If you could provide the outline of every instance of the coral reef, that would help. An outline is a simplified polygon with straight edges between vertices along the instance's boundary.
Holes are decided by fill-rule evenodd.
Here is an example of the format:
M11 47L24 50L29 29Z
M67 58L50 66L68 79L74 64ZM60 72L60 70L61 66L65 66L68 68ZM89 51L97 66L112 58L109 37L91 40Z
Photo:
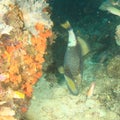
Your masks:
M32 95L33 90L33 86L43 74L42 70L42 66L45 60L44 55L48 53L46 53L47 43L47 39L51 37L52 36L52 32L51 28L52 26L52 22L50 19L49 13L45 10L44 9L50 4L47 4L45 0L41 0L37 1L33 0L22 1L16 0L7 0L5 3L4 0L0 0L0 16L1 14L0 23L0 104L1 102L0 107L5 108L3 107L9 106L9 108L3 110L7 113L6 110L12 111L13 110L15 116L20 117L19 113L25 112L27 109L28 102L30 98ZM6 115L0 115L1 117L3 116L4 117Z
M118 56L113 57L109 62L107 66L107 72L108 76L114 78L119 79L120 77L120 55L116 55Z
M34 27L39 20L41 24L45 24L44 25L47 29L51 28L52 24L53 24L51 20L50 21L50 16L47 11L48 3L47 4L45 0L34 1L36 0L31 0L26 1L27 0L20 1L22 0L16 0L16 1L20 7L21 11L22 11L24 20L25 26L31 33L32 31L32 34L37 34L37 32L35 28ZM29 5L28 2L28 1L29 1ZM39 12L39 16L38 14Z

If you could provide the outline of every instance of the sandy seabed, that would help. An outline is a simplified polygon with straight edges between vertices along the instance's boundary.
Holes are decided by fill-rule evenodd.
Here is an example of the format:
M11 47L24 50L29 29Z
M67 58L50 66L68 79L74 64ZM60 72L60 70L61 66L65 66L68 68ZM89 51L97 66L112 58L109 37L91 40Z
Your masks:
M86 93L89 88L89 86L83 85L84 87L81 91L81 92L78 96L74 96L70 94L67 88L66 84L61 85L61 86L56 83L51 87L49 82L45 82L47 81L42 77L37 84L34 89L34 92L33 97L31 101L31 104L27 113L26 114L26 118L29 120L120 120L119 112L120 111L116 112L110 108L108 109L105 105L100 102L100 98L103 99L98 95L102 94L102 97L108 97L110 96L105 96L105 94L100 92L104 89L104 84L109 84L107 83L109 82L105 83L105 79L99 80L99 79L95 81L96 86L95 87L93 96L90 96L92 97L86 99Z

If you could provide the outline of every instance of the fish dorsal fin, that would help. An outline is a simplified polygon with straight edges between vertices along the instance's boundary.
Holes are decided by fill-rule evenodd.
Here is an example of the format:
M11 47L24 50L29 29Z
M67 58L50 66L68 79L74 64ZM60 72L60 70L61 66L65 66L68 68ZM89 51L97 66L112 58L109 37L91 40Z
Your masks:
M87 43L88 42L84 42L86 41L80 37L77 37L77 40L79 45L81 49L81 53L83 57L84 56L87 55L90 51L89 47Z

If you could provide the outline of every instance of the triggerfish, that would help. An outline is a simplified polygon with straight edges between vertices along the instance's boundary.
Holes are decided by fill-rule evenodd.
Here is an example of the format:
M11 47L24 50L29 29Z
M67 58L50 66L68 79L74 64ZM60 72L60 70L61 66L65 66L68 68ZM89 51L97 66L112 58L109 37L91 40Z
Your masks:
M64 58L64 66L63 64L64 71L64 75L68 88L73 95L78 95L79 93L80 84L82 79L81 72L82 74L81 67L81 50L80 45L79 45L73 30L68 20L67 22L61 25L64 28L68 30L68 42Z

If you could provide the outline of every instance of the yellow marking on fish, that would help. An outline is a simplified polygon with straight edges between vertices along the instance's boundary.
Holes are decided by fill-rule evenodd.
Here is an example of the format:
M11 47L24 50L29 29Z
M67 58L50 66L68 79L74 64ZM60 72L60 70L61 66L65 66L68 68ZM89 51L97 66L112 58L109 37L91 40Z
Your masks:
M78 94L78 89L77 89L75 84L73 80L66 76L65 77L65 78L67 82L67 84L70 90L73 94Z

